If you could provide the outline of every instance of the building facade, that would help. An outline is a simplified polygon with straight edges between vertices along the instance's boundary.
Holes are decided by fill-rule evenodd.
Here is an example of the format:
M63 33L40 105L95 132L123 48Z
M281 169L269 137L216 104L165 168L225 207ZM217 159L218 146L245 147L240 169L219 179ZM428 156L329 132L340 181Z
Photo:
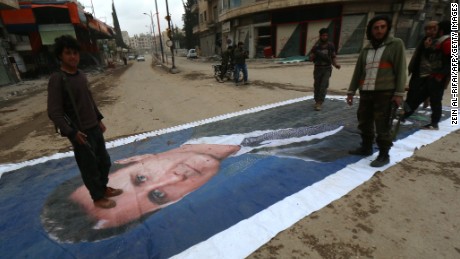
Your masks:
M199 25L194 28L194 32L199 35L202 55L207 56L220 53L229 44L234 44L240 41L244 43L249 52L249 57L284 57L306 55L319 37L318 32L320 28L328 28L331 41L335 43L340 54L358 53L366 42L365 28L369 20L376 15L387 15L392 18L394 35L403 39L407 48L413 48L421 37L425 21L446 19L450 14L449 6L451 1L441 0L384 0L376 1L354 0L197 0L195 8L191 10L199 16Z
M19 73L17 65L14 59L11 58L8 52L12 50L13 46L9 40L8 33L2 21L0 19L0 57L2 61L0 64L0 86L14 83L19 81ZM17 0L0 0L0 10L15 10L19 9L19 5Z
M130 42L129 35L128 31L123 31L121 32L122 34L122 38L124 43L128 46L129 46Z
M82 48L80 66L99 66L111 59L114 51L108 47L107 42L115 36L113 28L94 17L89 13L85 12L83 7L75 0L68 1L64 0L36 0L34 1L18 1L19 8L7 9L0 10L1 28L8 43L9 49L6 50L8 57L16 66L21 78L34 78L44 74L48 74L55 70L60 65L53 53L54 39L57 37L65 34L74 36L79 42Z
M137 34L132 37L131 36L129 42L130 48L136 50L138 54L139 53L151 52L153 47L154 47L153 42L153 36L149 34L144 34L142 33L138 35Z

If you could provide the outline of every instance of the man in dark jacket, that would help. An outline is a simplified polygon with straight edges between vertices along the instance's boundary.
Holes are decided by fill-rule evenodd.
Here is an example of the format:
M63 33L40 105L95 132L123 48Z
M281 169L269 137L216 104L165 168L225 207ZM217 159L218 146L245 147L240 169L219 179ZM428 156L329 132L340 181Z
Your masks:
M391 106L394 102L398 107L402 102L402 98L405 93L405 86L407 77L406 70L405 50L403 41L399 38L395 38L389 35L391 28L391 19L386 16L376 16L369 21L366 33L370 43L361 50L348 91L347 98L347 104L352 105L355 92L359 89L360 99L357 113L358 121L358 127L361 132L361 146L354 150L349 151L350 154L362 156L369 156L373 154L373 142L375 138L379 151L379 156L369 164L373 167L382 167L390 162L389 152L393 144L390 121L391 113Z
M55 51L56 57L61 61L60 71L51 75L48 85L48 116L52 120L63 136L66 136L70 141L73 147L75 158L81 174L84 183L89 192L95 206L102 208L112 208L116 206L116 202L108 198L120 195L123 191L120 189L115 189L107 186L108 180L108 176L111 164L110 157L106 149L103 134L106 128L102 121L103 117L96 105L88 86L88 81L85 74L77 68L80 60L80 47L76 39L68 35L55 38Z
M405 107L408 114L412 112L409 107L413 106L413 103L417 101L418 97L417 96L421 94L421 87L423 82L429 75L431 71L431 66L426 56L425 41L429 40L433 40L437 37L438 27L438 21L429 21L425 26L425 37L421 40L417 46L415 51L409 63L408 68L409 75L411 75L411 78L409 82L409 88L408 92L406 96L406 103ZM428 107L429 102L429 98L424 101L424 108Z
M429 38L424 41L425 51L425 56L428 60L430 69L427 76L420 82L420 91L413 99L406 101L408 108L405 112L404 118L411 116L421 103L429 97L430 99L432 114L430 123L422 127L422 129L436 130L439 129L438 124L442 115L442 100L444 92L450 79L451 53L451 41L450 37L451 29L450 21L443 21L438 24L438 34L436 39Z
M221 72L219 80L220 83L223 83L224 81L223 79L229 68L229 62L232 62L233 62L233 46L231 45L229 45L226 51L223 52L221 64ZM233 65L230 63L230 67L231 66Z

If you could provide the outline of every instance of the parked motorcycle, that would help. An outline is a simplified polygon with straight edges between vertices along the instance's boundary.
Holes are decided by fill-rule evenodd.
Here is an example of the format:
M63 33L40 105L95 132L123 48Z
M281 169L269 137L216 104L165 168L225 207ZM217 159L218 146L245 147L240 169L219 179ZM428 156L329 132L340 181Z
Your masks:
M229 65L226 72L224 76L222 77L224 81L235 81L234 73L235 69L234 70L234 65ZM218 82L220 80L222 65L218 64L214 65L212 65L214 72L214 76ZM240 82L243 78L243 75L241 71L238 76L239 76L239 80Z

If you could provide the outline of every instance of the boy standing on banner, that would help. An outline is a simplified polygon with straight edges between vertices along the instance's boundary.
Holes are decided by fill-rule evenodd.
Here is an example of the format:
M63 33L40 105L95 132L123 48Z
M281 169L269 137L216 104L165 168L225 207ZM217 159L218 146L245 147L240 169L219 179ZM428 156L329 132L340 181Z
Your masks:
M69 35L65 35L55 39L55 54L61 64L60 71L52 74L48 84L48 116L54 123L59 130L62 136L66 136L70 141L73 147L75 158L81 174L84 183L93 201L94 206L106 209L116 207L116 202L108 198L122 194L123 190L111 188L107 186L108 180L108 176L111 165L110 157L106 149L103 134L106 128L102 121L103 117L96 105L88 86L88 81L86 75L78 67L80 59L80 47L76 39Z

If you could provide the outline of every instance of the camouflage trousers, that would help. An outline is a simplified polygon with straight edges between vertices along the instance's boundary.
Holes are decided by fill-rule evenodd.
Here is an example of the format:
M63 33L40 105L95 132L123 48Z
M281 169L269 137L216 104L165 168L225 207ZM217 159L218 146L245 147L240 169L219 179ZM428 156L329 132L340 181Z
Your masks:
M320 103L324 102L325 97L327 93L327 89L329 85L329 78L331 77L332 67L330 66L323 67L315 66L314 69L314 98L315 102L320 102Z
M376 142L381 152L388 153L392 145L391 122L390 123L391 111L391 100L393 96L393 91L366 92L362 91L360 94L360 99L357 113L358 123L358 127L361 132L362 146L366 148L371 147L376 133L377 135Z

